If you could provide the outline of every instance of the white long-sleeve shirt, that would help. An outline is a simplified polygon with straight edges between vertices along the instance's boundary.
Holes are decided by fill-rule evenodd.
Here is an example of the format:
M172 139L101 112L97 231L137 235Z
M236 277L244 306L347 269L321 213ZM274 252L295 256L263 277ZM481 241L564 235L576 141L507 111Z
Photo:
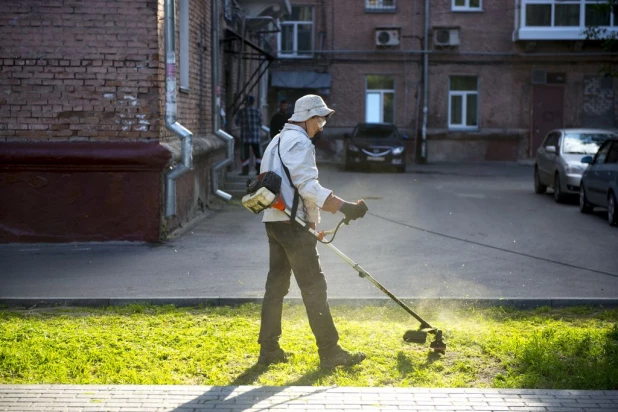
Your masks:
M319 208L323 207L324 203L332 191L321 186L318 181L318 173L315 156L315 148L304 129L296 125L286 123L280 134L276 135L264 151L261 164L260 173L271 171L277 173L281 178L281 193L288 209L292 209L294 194L294 190L290 183L282 166L277 147L281 138L280 149L281 158L289 170L293 183L298 189L300 197L297 212L297 216L305 221L319 223L320 219ZM264 210L263 222L288 221L288 217L284 212L271 208Z

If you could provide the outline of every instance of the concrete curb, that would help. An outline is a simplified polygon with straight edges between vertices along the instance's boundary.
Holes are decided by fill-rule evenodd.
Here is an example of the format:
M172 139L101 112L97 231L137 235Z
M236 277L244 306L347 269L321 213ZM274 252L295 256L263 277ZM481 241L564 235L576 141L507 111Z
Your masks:
M262 304L262 298L238 297L134 297L112 298L85 298L59 297L55 298L35 297L0 297L0 307L22 307L26 308L39 307L69 306L74 307L97 307L120 306L143 303L154 305L174 305L179 307L196 306L236 306L248 303ZM559 308L577 306L589 306L609 308L618 308L618 298L591 298L577 297L555 298L413 298L399 298L411 306L429 306L433 305L475 307L511 307L521 309L529 309L541 307ZM372 306L395 305L397 304L389 298L351 298L330 298L328 303L332 306L344 305L349 306ZM292 304L302 304L302 298L286 298L285 302Z

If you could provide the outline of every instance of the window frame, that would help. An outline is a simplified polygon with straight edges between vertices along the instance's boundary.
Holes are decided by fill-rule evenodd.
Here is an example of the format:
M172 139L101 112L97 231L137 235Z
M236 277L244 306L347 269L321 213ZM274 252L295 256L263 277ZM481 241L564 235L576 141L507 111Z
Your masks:
M610 155L614 154L618 154L618 141L612 141L611 145L605 160L605 164L613 164L618 163L618 156L616 156L615 161L608 161L609 158L610 160Z
M370 123L374 124L379 123L385 123L384 118L384 112L385 108L384 103L384 94L392 94L393 102L392 115L393 121L387 123L395 125L396 123L396 79L394 75L388 74L365 74L365 90L364 95L365 113L364 117L365 123ZM380 98L380 122L372 122L368 121L367 116L367 98L369 94L379 94ZM368 89L368 76L379 76L388 77L392 79L393 83L393 89Z
M447 122L449 130L466 130L470 131L479 130L480 126L480 85L479 76L475 75L449 75L448 80L448 120ZM451 90L451 79L459 77L474 77L476 80L476 91L454 90L456 91ZM452 96L461 96L462 100L462 113L461 111L462 124L455 124L451 123L452 105ZM467 125L467 95L476 95L476 125L471 126Z
M277 34L277 57L284 59L310 59L314 57L313 48L314 50L315 24L315 7L312 5L306 5L298 4L291 7L308 7L311 11L311 20L307 21L285 20L280 22L281 29ZM300 55L298 53L298 26L302 24L311 25L311 52ZM293 47L291 53L285 52L282 51L282 37L284 26L289 26L294 25L293 36Z
M483 0L479 0L479 5L478 7L474 7L470 6L470 0L464 0L466 5L462 6L457 6L456 4L456 0L451 0L451 11L456 12L482 12L483 10Z
M386 0L374 0L380 3L376 6L371 5L368 3L372 0L365 0L365 11L368 12L383 13L396 12L397 10L397 0L390 0L394 3L393 4L392 6L382 4Z
M587 26L586 23L586 6L591 5L600 4L595 1L589 0L522 0L521 7L521 13L520 18L521 24L521 28L538 29L548 30L551 29L574 29L585 30ZM530 5L550 5L551 7L550 25L546 26L529 26L527 20L527 7ZM556 6L562 6L564 5L579 5L579 24L576 26L572 26L556 25ZM609 25L605 26L597 26L601 28L614 28L618 27L618 20L611 11Z
M179 24L179 88L181 91L188 92L190 91L190 13L190 0L179 0L178 6Z

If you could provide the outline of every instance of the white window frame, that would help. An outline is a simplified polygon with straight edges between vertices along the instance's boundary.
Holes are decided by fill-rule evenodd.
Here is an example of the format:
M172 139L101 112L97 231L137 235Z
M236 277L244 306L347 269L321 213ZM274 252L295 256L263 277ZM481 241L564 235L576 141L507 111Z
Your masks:
M478 76L470 75L450 75L448 82L449 86L448 101L448 126L449 130L479 130L480 110L479 87L479 80ZM475 77L477 86L475 91L454 91L450 89L451 85L451 79L457 77ZM470 126L464 123L467 121L467 95L477 95L476 102L476 125ZM462 111L461 116L463 124L455 124L451 123L452 99L455 96L461 96L462 100Z
M394 76L388 75L381 75L379 76L390 77L393 79L393 89L368 89L367 84L367 77L365 77L365 122L370 123L384 123L384 94L393 94L393 120L392 124L396 124L396 111L395 104L396 94L395 92L396 88ZM379 104L380 108L379 115L379 122L370 122L368 119L368 114L367 99L370 94L375 94L379 95Z
M190 21L189 14L190 0L179 0L178 6L179 22L179 89L185 91L189 91L190 87L189 75L190 71L190 47L189 43Z
M295 5L291 7L309 7L311 10L311 21L299 21L285 20L280 23L282 30L277 34L278 52L278 58L294 58L298 59L311 58L313 57L313 52L309 53L298 54L298 26L311 24L311 51L314 47L315 13L315 9L313 6L301 5ZM292 52L285 52L281 51L283 26L294 25L293 36L293 43Z
M462 6L457 6L456 4L456 0L451 0L452 5L451 10L454 11L470 11L475 12L482 11L483 9L483 4L482 0L479 0L479 5L478 7L474 7L470 6L470 0L464 0L466 5Z
M374 5L370 4L370 0L365 0L365 8L366 10L377 11L392 10L396 10L397 2L396 0L392 0L393 5L384 5L384 0L377 0L378 5Z
M569 29L586 30L585 17L586 4L587 5L597 4L596 1L586 0L522 0L521 9L521 28L540 29L558 29L556 30L565 29ZM580 19L579 26L555 26L555 5L564 5L566 4L579 4L580 8ZM528 5L551 5L551 22L550 26L528 26L526 19L526 11ZM610 26L600 26L607 28L616 28L618 23L615 19L614 13L610 13ZM600 3L603 0L599 0Z

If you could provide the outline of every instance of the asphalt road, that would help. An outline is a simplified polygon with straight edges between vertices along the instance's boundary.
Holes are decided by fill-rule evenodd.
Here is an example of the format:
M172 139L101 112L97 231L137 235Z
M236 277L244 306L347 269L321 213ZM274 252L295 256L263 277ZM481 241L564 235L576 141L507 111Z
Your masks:
M491 163L475 165L440 165L414 166L406 174L344 172L334 166L320 166L321 183L349 201L364 197L370 209L366 217L341 228L334 244L400 297L487 298L535 298L560 297L611 298L618 296L618 228L609 227L601 210L593 215L581 215L575 203L563 205L556 204L550 195L535 195L532 189L532 167L528 165ZM268 249L262 221L236 203L208 213L196 226L174 240L158 245L131 243L85 243L65 245L0 244L0 297L261 297L268 267ZM382 293L367 281L360 278L348 265L325 246L320 245L319 250L331 297L383 297ZM322 229L333 227L342 216L323 215ZM288 296L301 296L294 284Z

